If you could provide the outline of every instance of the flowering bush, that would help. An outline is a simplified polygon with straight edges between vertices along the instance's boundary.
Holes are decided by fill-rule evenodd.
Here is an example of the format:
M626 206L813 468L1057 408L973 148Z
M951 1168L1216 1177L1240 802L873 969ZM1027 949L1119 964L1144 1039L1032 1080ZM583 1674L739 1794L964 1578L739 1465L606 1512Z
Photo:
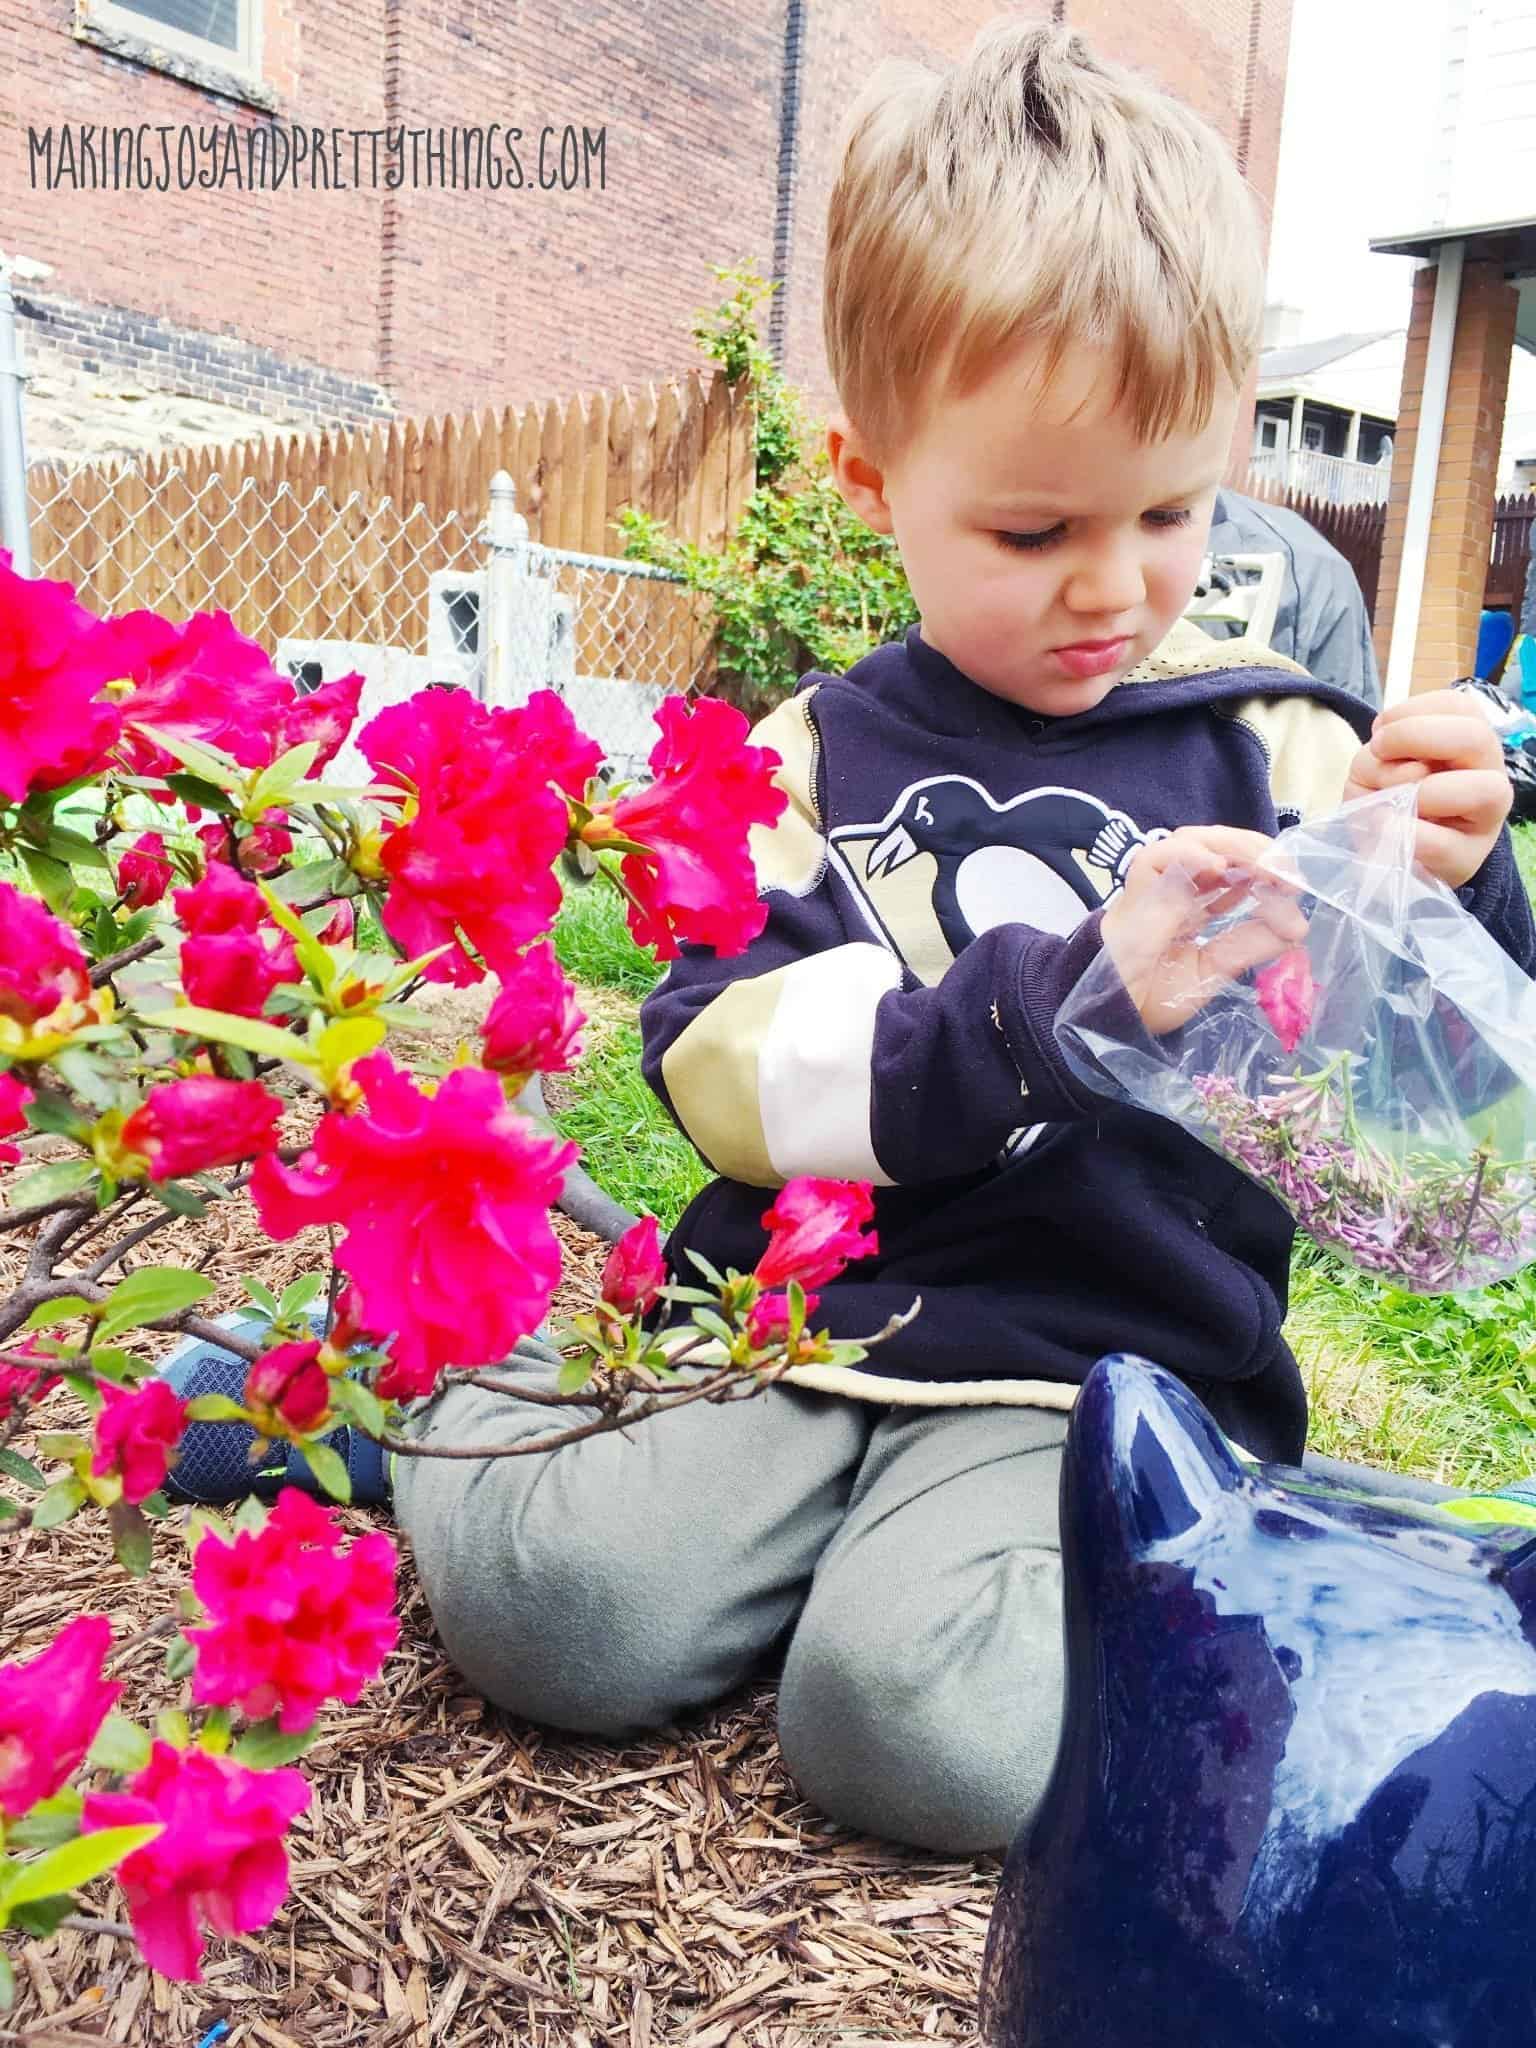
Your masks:
M402 1456L454 1454L401 1431L398 1406L499 1362L545 1318L561 1269L549 1212L576 1154L519 1106L528 1079L569 1066L583 1018L544 938L562 898L555 868L621 889L635 936L669 958L686 942L739 953L762 926L746 835L783 810L774 754L750 743L742 714L720 703L664 702L647 788L606 787L598 750L549 691L512 710L436 688L371 720L357 737L375 779L356 789L322 779L358 714L359 676L303 696L225 616L96 618L65 585L20 578L0 555L0 1224L27 1237L26 1276L0 1304L0 1535L101 1509L120 1566L147 1571L158 1525L177 1527L162 1487L188 1423L230 1423L301 1446L321 1485L346 1500L347 1467L322 1437L347 1422ZM205 1937L265 1926L287 1891L286 1829L310 1796L294 1762L317 1736L326 1701L354 1702L395 1645L394 1544L381 1532L347 1542L330 1508L289 1488L269 1513L248 1500L230 1525L201 1510L183 1520L191 1567L169 1665L189 1696L150 1733L119 1712L108 1619L81 1615L32 1659L0 1665L0 1929L45 1936L73 1909L75 1889L115 1869L143 1956L168 1975L197 1977ZM807 1327L807 1289L871 1250L869 1189L807 1180L786 1187L764 1219L771 1245L759 1269L670 1286L655 1218L642 1218L608 1258L599 1300L556 1333L573 1424L505 1454L531 1455L701 1399L739 1399L798 1363L863 1355ZM208 1278L150 1260L157 1228L247 1198L272 1238L329 1225L334 1262L276 1296L248 1281L257 1334L201 1319ZM489 984L480 1063L407 1068L387 1044L423 983ZM144 1333L192 1333L245 1361L243 1394L182 1400L155 1371ZM33 1462L14 1443L61 1384L90 1422L35 1433ZM359 949L376 921L392 951ZM0 2004L9 2001L10 1967L0 1949ZM308 1316L325 1296L323 1336Z

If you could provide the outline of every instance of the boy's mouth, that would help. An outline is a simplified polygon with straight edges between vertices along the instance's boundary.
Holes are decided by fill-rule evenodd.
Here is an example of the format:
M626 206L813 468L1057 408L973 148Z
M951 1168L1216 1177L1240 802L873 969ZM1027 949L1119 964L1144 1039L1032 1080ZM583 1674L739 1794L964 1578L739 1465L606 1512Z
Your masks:
M1086 680L1106 673L1117 666L1130 646L1132 636L1122 636L1112 640L1087 641L1049 650L1049 658L1058 665L1065 675L1074 680Z

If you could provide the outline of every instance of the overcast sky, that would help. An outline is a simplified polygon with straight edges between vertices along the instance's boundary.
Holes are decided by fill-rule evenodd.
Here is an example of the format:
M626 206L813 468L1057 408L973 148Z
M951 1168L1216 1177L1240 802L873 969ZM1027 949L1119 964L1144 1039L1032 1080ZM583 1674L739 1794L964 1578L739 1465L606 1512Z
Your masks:
M1371 253L1370 238L1420 228L1428 201L1421 196L1423 154L1438 91L1443 0L1295 0L1270 257L1268 296L1302 308L1301 339L1321 339L1338 333L1407 326L1414 260ZM1517 348L1513 364L1504 474L1510 454L1536 450L1536 358Z

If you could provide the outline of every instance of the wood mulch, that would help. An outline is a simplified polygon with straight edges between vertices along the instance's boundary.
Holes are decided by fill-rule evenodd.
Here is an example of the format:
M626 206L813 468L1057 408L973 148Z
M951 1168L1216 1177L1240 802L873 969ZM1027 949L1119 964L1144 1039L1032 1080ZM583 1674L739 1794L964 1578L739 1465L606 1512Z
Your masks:
M132 1945L110 1930L67 1928L45 1943L7 1943L17 1963L19 2003L0 2023L0 2043L57 2048L195 2048L223 2021L217 2048L379 2048L516 2043L518 2048L848 2048L975 2039L975 1990L998 1866L993 1858L947 1862L840 1830L800 1799L777 1753L771 1687L756 1686L685 1725L623 1747L559 1735L507 1717L470 1693L441 1652L402 1538L400 1646L358 1705L328 1714L325 1737L303 1762L314 1799L291 1833L293 1892L272 1926L251 1938L210 1942L203 1985L172 1985L147 1971ZM142 1719L187 1697L163 1672L164 1624L183 1576L179 1510L160 1531L151 1575L135 1582L113 1565L100 1517L0 1539L0 1656L29 1655L83 1609L113 1617L124 1710ZM207 1313L237 1305L243 1273L276 1287L325 1261L324 1232L273 1246L243 1198L215 1205L204 1222L178 1221L144 1246L145 1259L196 1263L219 1283ZM607 1248L559 1218L573 1303L589 1288ZM107 1880L88 1891L91 1914L119 1921L121 1897ZM0 1292L25 1248L0 1237ZM70 1396L57 1392L46 1407L50 1426L68 1423ZM351 1531L378 1525L366 1511L342 1512Z

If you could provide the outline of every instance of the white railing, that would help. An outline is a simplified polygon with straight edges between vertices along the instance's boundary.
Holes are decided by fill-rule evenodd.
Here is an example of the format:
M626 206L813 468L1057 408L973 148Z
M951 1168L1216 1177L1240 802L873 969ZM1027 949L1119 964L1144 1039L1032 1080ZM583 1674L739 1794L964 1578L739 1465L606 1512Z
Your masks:
M1384 503L1390 492L1391 462L1368 464L1307 450L1274 449L1256 452L1250 460L1249 477L1250 485L1307 494L1329 503Z

